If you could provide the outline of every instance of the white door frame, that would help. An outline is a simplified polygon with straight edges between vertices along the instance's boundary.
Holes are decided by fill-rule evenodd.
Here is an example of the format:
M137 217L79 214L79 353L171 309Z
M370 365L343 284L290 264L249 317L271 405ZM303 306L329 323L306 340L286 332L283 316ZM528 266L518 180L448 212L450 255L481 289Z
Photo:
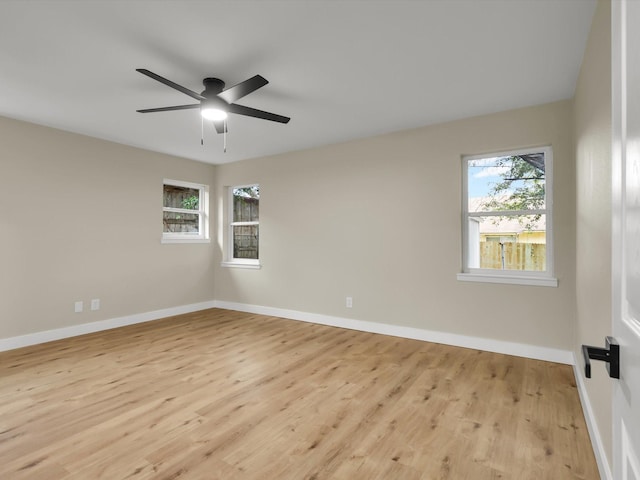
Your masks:
M612 0L612 7L612 326L613 334L620 344L620 380L614 380L612 406L613 451L612 456L613 476L615 480L640 480L640 242L640 34L637 30L640 19L640 3L635 0Z

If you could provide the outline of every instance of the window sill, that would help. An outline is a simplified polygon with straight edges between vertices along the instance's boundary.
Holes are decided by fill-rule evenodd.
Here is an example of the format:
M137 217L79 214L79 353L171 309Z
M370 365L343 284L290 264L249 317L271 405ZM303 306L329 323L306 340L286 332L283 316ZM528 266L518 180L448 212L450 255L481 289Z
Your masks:
M557 278L549 277L539 277L512 275L494 275L483 273L457 273L457 280L462 281L488 283L493 283L519 285L539 286L548 287L558 287L558 282Z
M237 262L227 261L221 263L222 268L223 267L230 268L253 269L261 269L261 264L257 263L251 263Z
M210 243L210 239L202 238L162 238L161 241L162 244L183 243L201 244L206 243Z

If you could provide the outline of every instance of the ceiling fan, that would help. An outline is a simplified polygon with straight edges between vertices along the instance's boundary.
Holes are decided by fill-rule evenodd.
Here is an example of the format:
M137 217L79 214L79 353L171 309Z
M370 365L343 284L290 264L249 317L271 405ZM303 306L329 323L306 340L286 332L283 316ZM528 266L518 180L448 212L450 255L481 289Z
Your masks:
M226 120L228 113L232 113L287 124L291 118L237 104L236 101L269 83L263 76L256 75L225 90L225 82L217 78L206 78L202 81L205 88L200 94L171 81L146 69L135 69L139 72L155 80L179 91L199 101L201 103L136 110L141 113L148 113L199 108L203 118L213 121L217 133L227 133Z

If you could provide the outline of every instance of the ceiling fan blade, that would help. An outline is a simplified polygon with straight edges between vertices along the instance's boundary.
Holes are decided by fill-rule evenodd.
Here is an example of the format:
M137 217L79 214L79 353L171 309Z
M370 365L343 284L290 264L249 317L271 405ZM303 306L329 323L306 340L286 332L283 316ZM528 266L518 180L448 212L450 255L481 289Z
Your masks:
M236 104L230 104L228 107L228 112L252 117L263 119L286 124L290 121L290 118L272 113Z
M223 120L215 120L217 121L213 121L214 126L218 134L220 134L225 133L225 129L228 134L228 128L226 122Z
M254 77L232 86L218 94L218 97L223 99L228 103L233 103L239 99L247 95L269 83L265 78L259 75L255 75Z
M184 105L164 107L145 109L137 110L137 112L142 113L147 113L158 112L169 111L180 110L200 108L201 104L190 104L188 105Z
M170 87L175 89L190 96L195 99L199 100L203 100L206 98L201 95L197 93L156 74L146 69L135 69L139 72Z

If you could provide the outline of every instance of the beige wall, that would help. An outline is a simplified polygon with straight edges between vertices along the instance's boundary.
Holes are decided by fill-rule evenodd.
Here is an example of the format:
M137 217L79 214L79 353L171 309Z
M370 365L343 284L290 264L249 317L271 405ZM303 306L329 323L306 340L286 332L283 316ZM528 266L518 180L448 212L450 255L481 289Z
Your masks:
M597 7L575 95L575 127L577 194L576 291L577 316L575 350L579 366L583 365L580 349L581 344L604 346L604 337L611 334L611 42L611 7L609 1L600 1ZM597 362L592 369L592 378L585 381L587 391L607 454L611 461L611 392L612 384L603 365Z
M1 166L0 187L0 257L1 265L0 339L25 334L212 300L261 305L564 349L572 348L574 311L573 210L574 196L570 101L485 116L310 150L215 167L0 117ZM553 288L466 283L455 280L460 268L461 155L546 144L554 145L556 186L556 271L561 287ZM222 189L223 185L261 183L261 271L220 268ZM212 245L160 245L161 190L162 178L211 183L215 225ZM93 313L87 309L90 298L101 298L101 310ZM75 300L86 302L83 314L72 313ZM346 295L354 297L354 309L344 308Z
M213 300L213 244L184 245L180 244L162 245L160 241L162 226L162 180L166 178L204 183L213 186L215 167L0 117L0 338L4 338L200 302ZM101 309L91 313L88 303L93 298L101 298ZM86 310L80 314L73 313L76 300L84 300Z
M219 202L225 186L252 183L261 184L260 234L261 270L245 270L220 267L221 249L218 245L215 273L215 300L287 309L563 349L572 349L575 310L574 213L575 195L572 132L572 103L564 101L313 149L219 166L216 175ZM461 271L461 155L552 144L555 166L556 273L560 283L558 288L471 283L456 281L456 274ZM353 309L345 309L345 296L353 296Z

